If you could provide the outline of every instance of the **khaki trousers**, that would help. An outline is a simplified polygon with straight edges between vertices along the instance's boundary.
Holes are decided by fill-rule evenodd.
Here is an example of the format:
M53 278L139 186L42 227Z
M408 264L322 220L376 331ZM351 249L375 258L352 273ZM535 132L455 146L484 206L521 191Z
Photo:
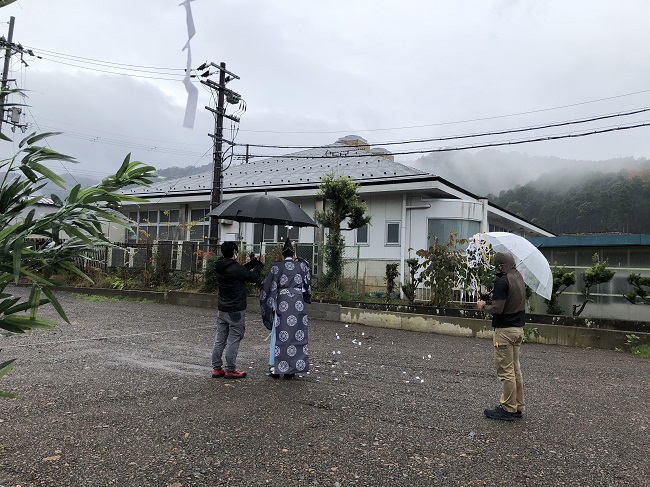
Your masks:
M505 328L495 328L493 342L495 349L494 357L497 375L502 384L502 393L500 399L500 403L505 410L512 413L518 411L523 412L525 407L523 380L520 364L520 352L523 339L523 327L509 327Z

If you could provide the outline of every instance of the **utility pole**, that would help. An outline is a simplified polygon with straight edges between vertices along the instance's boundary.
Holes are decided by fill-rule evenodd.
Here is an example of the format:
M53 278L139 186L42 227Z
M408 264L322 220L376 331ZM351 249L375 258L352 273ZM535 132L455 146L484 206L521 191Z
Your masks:
M35 55L31 49L26 49L19 43L13 43L13 38L15 19L12 15L9 24L8 37L0 36L0 48L5 47L5 52L4 63L0 85L2 91L6 90L9 81L16 81L8 79L11 57L15 54L19 54L21 63L26 67L28 65L23 56L28 55L40 59L42 56ZM21 124L20 121L23 110L21 107L25 104L9 103L6 102L6 96L0 103L0 133L1 131L3 122L7 122L11 125L11 129L15 132L16 128L20 129L24 132L27 127L26 123Z
M225 113L225 103L237 104L242 99L238 93L226 88L226 84L233 79L240 79L237 75L226 70L226 64L222 62L218 65L211 63L205 63L198 68L199 71L207 68L209 70L199 76L206 78L213 74L209 72L210 67L216 68L219 72L219 82L217 83L209 79L199 81L217 93L217 105L216 109L205 106L207 110L213 113L215 118L215 134L207 134L213 138L213 176L210 209L211 211L222 202L223 186L223 141L234 146L234 142L223 139L223 127L224 117L238 123L239 119ZM218 218L213 216L211 218L209 240L210 247L216 247L220 239Z
M6 47L5 52L4 65L2 74L1 89L3 92L6 88L8 80L8 76L10 61L12 54L12 47L15 19L12 15L10 18L8 34ZM1 133L2 123L4 119L5 112L4 111L4 99L2 105L2 109L0 113L0 131Z

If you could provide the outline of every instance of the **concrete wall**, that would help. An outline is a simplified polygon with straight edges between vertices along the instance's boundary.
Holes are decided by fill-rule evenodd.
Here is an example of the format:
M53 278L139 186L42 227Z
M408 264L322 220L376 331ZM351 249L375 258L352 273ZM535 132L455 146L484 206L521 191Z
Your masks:
M489 320L458 316L446 316L355 308L344 306L340 304L314 302L308 306L308 314L313 319L319 319L401 330L434 333L462 337L492 338L493 330ZM525 329L535 328L540 332L538 336L529 335L529 342L585 348L624 349L628 334L633 333L639 337L641 344L650 344L650 333L635 331L616 330L536 323L534 319L526 324ZM57 289L73 293L146 300L161 303L217 309L217 294L178 292L123 291L110 289L61 287ZM259 298L250 295L247 299L248 312L259 313Z
M341 307L341 322L360 324L371 326L412 331L427 332L464 337L493 338L493 331L490 321L486 320L460 317L424 315L387 311L370 310L355 308ZM529 322L524 328L537 328L539 336L529 335L529 342L568 346L581 348L624 349L628 334L633 333L640 337L640 343L650 344L650 333L566 326Z

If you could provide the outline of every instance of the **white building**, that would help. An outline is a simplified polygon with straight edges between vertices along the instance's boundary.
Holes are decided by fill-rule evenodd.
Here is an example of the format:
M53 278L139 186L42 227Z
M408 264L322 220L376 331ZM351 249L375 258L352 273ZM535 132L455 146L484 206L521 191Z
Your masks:
M444 179L395 162L393 156L385 149L371 148L365 140L357 136L346 136L331 145L228 167L223 174L223 201L246 194L263 192L289 199L298 204L311 216L326 203L318 195L321 177L329 172L350 177L360 184L358 192L367 205L372 221L369 226L345 233L346 245L357 245L361 264L360 271L365 280L376 279L381 288L387 262L401 262L416 250L430 247L437 239L446 243L452 230L461 238L485 231L508 231L524 236L553 236L553 234L490 203L485 197L477 196ZM149 199L148 204L124 204L123 210L136 224L135 233L127 233L122 241L184 240L207 241L210 222L204 217L209 211L213 173L208 173L172 180L164 180L149 187L137 187L127 192ZM221 240L239 240L246 243L275 242L284 240L287 234L300 243L320 244L324 242L324 229L304 228L265 227L262 236L262 225L221 221Z

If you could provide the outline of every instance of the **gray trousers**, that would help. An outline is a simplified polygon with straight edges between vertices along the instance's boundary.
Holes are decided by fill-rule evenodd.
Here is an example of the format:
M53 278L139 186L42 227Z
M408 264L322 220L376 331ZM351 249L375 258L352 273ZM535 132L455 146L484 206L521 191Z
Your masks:
M245 330L245 311L231 312L218 311L217 318L217 329L215 337L212 355L212 368L221 368L223 364L222 356L225 349L225 354L226 364L225 369L233 372L236 368L236 360L240 343L244 336Z

